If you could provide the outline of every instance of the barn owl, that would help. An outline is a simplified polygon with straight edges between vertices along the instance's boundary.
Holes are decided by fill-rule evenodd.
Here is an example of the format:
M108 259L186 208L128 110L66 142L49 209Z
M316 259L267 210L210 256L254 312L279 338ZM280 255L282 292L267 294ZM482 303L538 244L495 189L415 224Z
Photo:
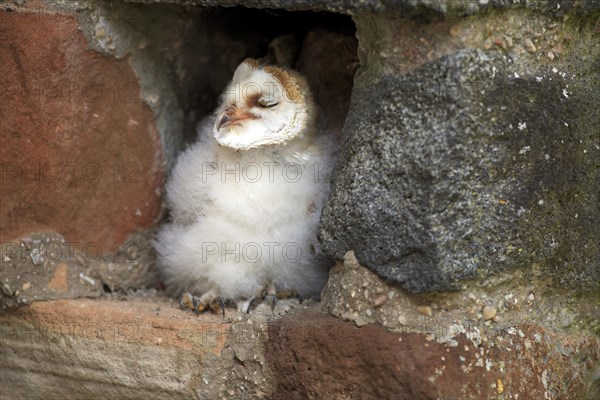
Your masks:
M223 302L235 302L246 312L255 300L267 298L273 306L278 295L293 293L301 297L318 298L328 275L329 260L320 254L316 230L322 207L328 192L327 174L332 162L332 140L325 135L317 135L315 127L316 109L306 80L294 71L273 66L265 66L253 59L247 59L237 67L210 124L200 124L197 141L179 156L166 186L166 200L171 213L171 221L161 228L154 243L158 256L158 263L168 289L183 294L182 302L197 311L224 308Z

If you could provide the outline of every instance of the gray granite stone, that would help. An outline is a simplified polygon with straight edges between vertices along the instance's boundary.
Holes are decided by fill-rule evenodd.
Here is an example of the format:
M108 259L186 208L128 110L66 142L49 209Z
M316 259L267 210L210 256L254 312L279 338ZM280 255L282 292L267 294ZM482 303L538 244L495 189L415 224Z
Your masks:
M356 78L351 107L344 130L345 137L338 165L334 172L330 202L323 212L320 235L325 251L339 259L349 250L353 250L361 264L388 280L414 292L453 290L461 288L462 281L516 268L536 269L558 286L597 291L600 287L600 92L600 54L596 31L586 31L585 21L575 22L581 31L596 35L596 41L587 42L585 33L570 47L568 62L549 64L544 54L533 57L495 47L486 50L474 46L450 49L421 63L399 67L409 57L401 55L386 60L380 56L387 48L373 50L375 38L385 37L389 25L359 19L359 53L363 67ZM525 29L534 29L541 20L535 19L522 24ZM567 35L573 27L565 26L561 34ZM401 43L399 38L387 43Z

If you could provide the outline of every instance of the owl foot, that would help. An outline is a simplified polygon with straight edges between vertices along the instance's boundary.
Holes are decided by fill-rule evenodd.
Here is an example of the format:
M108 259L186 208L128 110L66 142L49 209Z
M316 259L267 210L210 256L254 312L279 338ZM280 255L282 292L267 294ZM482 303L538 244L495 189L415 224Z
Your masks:
M189 293L184 293L181 298L180 305L182 309L190 309L194 311L198 316L200 312L210 310L213 312L217 312L221 310L223 318L225 317L225 301L222 297L216 296L214 292L211 291L206 293L200 297L195 296Z
M297 291L289 289L277 292L275 286L271 281L260 290L256 294L246 301L242 307L242 312L248 314L253 307L260 302L265 301L270 305L273 313L275 306L278 299L285 299L293 297L299 297Z
M280 299L295 298L300 298L299 294L294 290L292 289L288 289L286 290L285 290L277 292L277 299L282 300Z

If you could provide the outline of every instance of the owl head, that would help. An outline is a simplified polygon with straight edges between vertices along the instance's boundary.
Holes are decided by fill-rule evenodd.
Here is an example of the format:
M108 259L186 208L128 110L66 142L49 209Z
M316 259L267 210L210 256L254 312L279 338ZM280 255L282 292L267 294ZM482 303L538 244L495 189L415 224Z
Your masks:
M302 76L293 71L273 66L262 65L255 59L246 59L237 67L232 80L225 91L218 109L213 134L219 145L239 151L277 145L284 145L292 140L312 133L316 114L316 109L306 81Z

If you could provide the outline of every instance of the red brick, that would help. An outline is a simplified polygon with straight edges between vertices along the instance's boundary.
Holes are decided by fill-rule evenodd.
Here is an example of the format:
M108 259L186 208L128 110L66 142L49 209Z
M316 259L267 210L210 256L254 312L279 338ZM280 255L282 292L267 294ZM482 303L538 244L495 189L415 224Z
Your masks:
M561 335L536 326L521 325L515 328L516 333L503 331L477 346L462 333L454 337L455 343L441 343L431 339L424 333L414 329L406 332L392 332L375 324L357 328L353 323L315 312L305 312L281 319L270 326L266 357L271 364L276 382L275 399L333 398L356 399L396 399L403 400L422 399L490 399L499 397L498 379L501 379L505 398L538 399L577 399L585 391L586 375L600 359L600 342L592 336ZM540 340L530 340L531 336Z
M220 315L203 315L200 320L194 314L181 311L163 298L156 301L134 300L128 301L75 299L39 302L21 308L13 313L0 315L0 393L2 398L74 398L99 399L107 397L125 399L162 399L199 398L195 391L204 384L204 379L218 363L230 332L231 324L223 321ZM209 389L216 390L212 379Z
M138 81L127 59L119 60L89 50L73 15L61 15L12 13L1 11L0 44L0 62L2 66L0 102L0 150L2 190L0 194L0 241L5 242L34 231L55 230L69 241L82 244L93 242L107 253L123 242L133 231L152 226L160 210L160 189L163 179L161 145L151 110L140 98Z

